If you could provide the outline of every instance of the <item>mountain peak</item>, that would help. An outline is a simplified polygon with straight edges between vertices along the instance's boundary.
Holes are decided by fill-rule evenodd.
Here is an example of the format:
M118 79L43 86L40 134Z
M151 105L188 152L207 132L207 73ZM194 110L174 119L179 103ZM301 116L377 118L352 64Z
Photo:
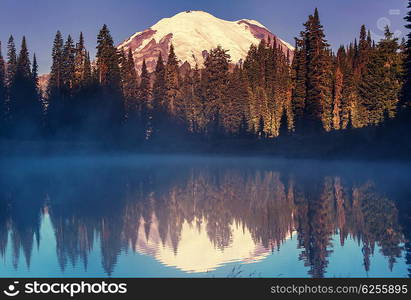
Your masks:
M220 46L227 50L231 57L232 63L238 63L245 58L251 44L257 45L262 39L277 41L277 44L281 46L284 52L288 51L293 52L293 47L280 39L259 22L254 20L246 19L231 21L220 19L207 12L196 10L191 11L183 11L171 17L162 19L149 28L141 32L138 32L120 44L118 48L127 51L131 49L134 57L137 70L140 71L143 59L145 59L149 71L153 71L155 67L156 62L159 52L167 59L169 45L173 43L177 57L179 58L182 65L185 61L193 67L197 63L199 67L203 66L205 56L210 49Z

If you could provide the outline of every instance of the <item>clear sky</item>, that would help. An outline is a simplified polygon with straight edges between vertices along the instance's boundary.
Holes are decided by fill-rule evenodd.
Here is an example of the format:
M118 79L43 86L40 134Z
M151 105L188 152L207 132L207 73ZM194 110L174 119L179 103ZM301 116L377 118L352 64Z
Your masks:
M340 44L345 44L357 37L361 24L366 24L371 30L377 40L382 34L382 29L386 24L390 24L393 31L402 38L406 33L403 18L406 12L407 0L68 0L0 0L0 41L2 41L2 51L5 56L5 45L9 35L13 34L19 45L22 36L26 35L30 52L36 52L40 66L40 73L49 72L50 62L51 44L57 29L61 30L64 35L71 34L76 40L80 31L84 33L88 49L94 56L95 50L96 36L100 27L105 23L109 26L116 43L120 42L136 32L146 29L162 18L171 16L185 10L204 10L220 18L228 20L236 20L245 18L258 20L282 39L294 44L294 38L299 32L308 15L313 13L314 8L318 7L327 38L335 50Z

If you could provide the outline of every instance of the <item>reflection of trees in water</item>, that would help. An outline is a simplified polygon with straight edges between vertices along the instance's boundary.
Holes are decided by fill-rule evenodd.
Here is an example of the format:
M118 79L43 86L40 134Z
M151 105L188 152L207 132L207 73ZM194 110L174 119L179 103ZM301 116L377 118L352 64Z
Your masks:
M364 263L367 271L369 268L369 254L374 252L375 244L381 247L381 251L383 255L389 258L389 267L391 271L397 257L401 257L402 248L398 245L403 242L403 236L400 230L398 222L398 212L393 202L383 196L376 193L374 183L368 182L360 187L353 188L353 197L357 203L359 213L355 214L362 220L359 221L361 228L359 239L361 238L363 242Z
M302 209L298 210L299 214L298 218L301 223L301 232L299 232L299 245L302 249L300 259L304 260L306 266L310 266L309 274L314 277L323 277L328 263L327 259L330 253L331 238L335 224L332 215L332 205L334 204L333 183L332 178L326 177L323 183L311 183L305 191L300 191L299 203L301 203Z
M299 246L302 250L300 258L310 267L309 273L314 277L323 277L328 263L328 257L332 252L331 236L334 232L338 232L340 237L340 244L344 245L345 238L351 236L361 244L364 258L364 269L369 272L370 264L370 256L374 253L375 245L381 246L381 253L389 259L389 267L391 271L396 258L400 257L402 250L401 244L404 240L398 221L398 212L393 202L377 193L375 186L370 182L349 188L343 188L341 177L326 177L321 188L315 191L316 184L311 183L309 189L296 189L297 223L297 230L299 234Z
M390 270L403 250L400 246L404 240L398 221L398 211L393 201L378 193L374 183L353 184L345 183L341 177L324 177L300 178L295 174L285 175L272 170L228 169L213 167L199 168L191 167L176 171L173 167L155 171L148 168L139 168L135 170L109 170L99 169L81 173L59 172L42 177L36 176L35 184L26 184L34 178L26 178L22 181L1 180L0 209L0 255L5 256L7 242L12 243L13 263L17 267L21 249L29 266L34 240L39 241L40 215L48 213L55 233L57 257L63 271L69 263L75 266L79 260L87 267L88 256L95 245L95 241L99 241L102 255L102 264L106 274L112 274L121 251L136 251L139 227L144 225L145 239L150 239L150 229L155 221L163 246L170 240L173 250L177 253L184 221L200 229L200 223L206 221L208 237L217 249L224 249L232 243L232 225L248 228L255 243L261 243L266 249L276 250L295 230L298 234L298 246L301 250L299 257L309 269L310 277L325 277L333 243L339 242L342 246L348 237L352 237L362 245L365 271L370 269L370 258L377 244L383 255L389 258ZM335 233L339 235L339 241L331 240ZM28 188L20 189L25 183Z
M40 188L32 191L26 188L23 181L19 181L12 177L6 178L0 176L0 254L3 258L5 254L8 242L11 243L12 253L12 264L17 269L20 258L20 254L23 253L27 267L30 267L32 249L36 240L37 246L40 239L39 235L40 229L40 204L43 200L42 196L43 192ZM41 184L37 178L32 178L33 184ZM11 179L16 184L10 185L9 183Z

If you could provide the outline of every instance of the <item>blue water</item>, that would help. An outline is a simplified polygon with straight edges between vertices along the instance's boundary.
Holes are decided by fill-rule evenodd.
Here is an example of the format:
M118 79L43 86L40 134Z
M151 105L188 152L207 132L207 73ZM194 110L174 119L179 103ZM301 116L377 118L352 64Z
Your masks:
M3 160L0 179L0 277L313 277L407 277L411 274L410 233L410 165L406 163L339 162L218 157L150 156L102 156L94 157L23 158Z

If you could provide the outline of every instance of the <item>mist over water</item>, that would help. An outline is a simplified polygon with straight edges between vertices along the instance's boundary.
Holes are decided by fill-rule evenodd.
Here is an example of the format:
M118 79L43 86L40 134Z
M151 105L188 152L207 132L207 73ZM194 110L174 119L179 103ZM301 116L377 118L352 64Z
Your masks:
M411 236L410 179L411 164L407 163L292 160L264 158L181 156L65 156L45 158L1 158L0 181L0 277L20 276L43 277L57 276L98 277L228 277L406 277L411 275L411 249L409 240Z

